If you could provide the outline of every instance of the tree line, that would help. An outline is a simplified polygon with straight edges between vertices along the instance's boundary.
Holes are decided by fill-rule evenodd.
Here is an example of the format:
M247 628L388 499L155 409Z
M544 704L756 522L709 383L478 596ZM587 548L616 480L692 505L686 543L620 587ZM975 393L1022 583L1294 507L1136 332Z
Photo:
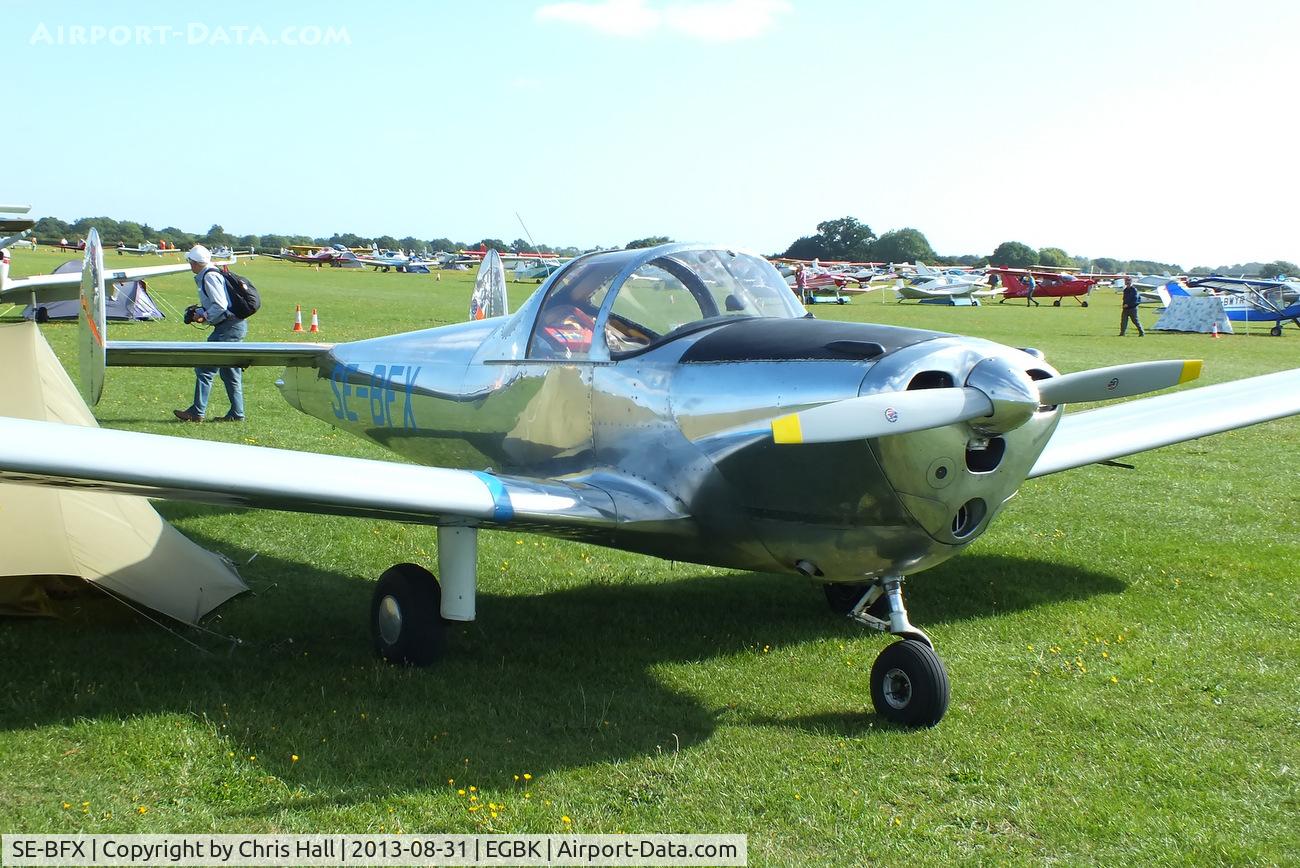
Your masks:
M411 236L397 238L390 235L363 236L353 233L336 233L328 237L315 237L298 234L236 235L227 231L219 224L214 224L205 233L191 233L173 226L156 228L146 223L102 217L85 217L69 222L53 217L43 217L35 222L32 235L40 242L51 244L65 239L74 240L84 238L91 227L96 228L105 246L112 247L120 244L135 247L147 242L154 243L165 241L180 249L186 249L197 243L210 247L225 246L275 251L293 245L326 246L341 244L348 247L369 247L373 244L382 249L439 252L450 252L481 247L519 253L549 253L571 257L581 252L577 247L553 247L533 244L525 239L516 239L508 244L501 239L484 238L474 242L455 241L447 238L422 239Z
M931 264L983 267L993 265L1016 268L1045 267L1079 268L1085 271L1106 273L1237 274L1269 277L1300 274L1300 269L1292 262L1281 260L1265 263L1251 262L1213 267L1200 265L1186 271L1178 264L1146 260L1123 260L1107 257L1072 256L1060 247L1033 248L1018 241L1004 241L988 255L967 254L946 257L935 252L922 232L911 228L893 230L878 236L868 226L851 216L817 223L815 234L799 237L779 256L791 259L897 263L918 261Z

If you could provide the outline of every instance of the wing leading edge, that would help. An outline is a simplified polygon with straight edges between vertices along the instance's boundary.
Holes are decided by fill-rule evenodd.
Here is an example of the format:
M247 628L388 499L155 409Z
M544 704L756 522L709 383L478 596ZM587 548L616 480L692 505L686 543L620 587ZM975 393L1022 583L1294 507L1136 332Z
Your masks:
M369 517L428 524L476 524L563 526L596 532L618 521L611 495L596 486L331 455L0 417L0 479L18 483L73 488L96 488L160 498L304 512Z
M1064 416L1028 477L1033 478L1300 413L1300 369L1296 369L1133 401Z

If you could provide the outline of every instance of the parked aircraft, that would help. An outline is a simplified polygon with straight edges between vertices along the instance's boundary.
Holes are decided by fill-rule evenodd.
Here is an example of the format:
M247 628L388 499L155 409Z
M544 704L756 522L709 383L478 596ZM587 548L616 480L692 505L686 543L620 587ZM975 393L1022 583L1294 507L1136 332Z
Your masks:
M1034 298L1054 298L1053 306L1060 306L1061 298L1074 297L1083 308L1088 306L1087 296L1093 288L1103 277L1095 275L1086 276L1053 270L989 267L986 272L997 276L1004 289L1000 303L1007 300L1027 298L1027 287L1024 281L1026 275L1032 274L1036 282Z
M344 344L103 342L103 269L98 237L92 233L84 268L83 390L92 404L102 390L104 366L284 365L279 387L291 406L426 466L0 418L0 478L31 484L101 487L157 497L389 519L437 525L440 581L421 567L403 563L384 572L374 590L370 615L374 647L390 662L428 664L438 658L445 620L474 619L477 529L506 528L556 535L689 562L813 577L828 584L828 598L857 623L899 637L880 654L869 676L873 705L885 719L905 725L934 725L949 705L949 679L928 637L909 621L903 598L903 579L949 559L977 540L1024 480L1300 412L1300 369L1065 415L1063 405L1137 395L1185 382L1200 371L1196 361L1146 362L1061 375L1036 352L941 332L810 318L769 262L743 252L685 244L587 254L567 263L511 315Z
M963 270L954 273L930 267L918 262L914 266L915 276L906 279L900 278L896 284L896 296L899 302L913 300L923 303L968 306L980 304L974 296L977 288L984 287L982 276Z
M1273 336L1282 336L1284 322L1288 320L1300 327L1300 282L1283 278L1269 279L1253 277L1234 278L1213 275L1206 277L1188 278L1187 287L1194 291L1212 291L1223 297L1224 310L1230 321L1242 322L1274 322L1270 332Z

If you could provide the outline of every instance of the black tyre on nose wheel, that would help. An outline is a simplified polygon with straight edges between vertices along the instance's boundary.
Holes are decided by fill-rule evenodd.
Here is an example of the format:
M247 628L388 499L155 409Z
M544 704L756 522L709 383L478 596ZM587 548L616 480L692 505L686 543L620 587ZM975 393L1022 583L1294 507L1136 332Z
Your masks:
M871 692L873 704L878 714L893 723L911 727L930 727L938 723L944 715L949 703L950 693L947 673L939 657L929 645L914 639L906 639L886 647L875 661L871 671Z
M382 574L372 596L370 619L372 640L376 653L389 663L406 665L427 666L441 656L444 639L444 625L440 615L441 589L436 577L418 565L406 563L393 566Z

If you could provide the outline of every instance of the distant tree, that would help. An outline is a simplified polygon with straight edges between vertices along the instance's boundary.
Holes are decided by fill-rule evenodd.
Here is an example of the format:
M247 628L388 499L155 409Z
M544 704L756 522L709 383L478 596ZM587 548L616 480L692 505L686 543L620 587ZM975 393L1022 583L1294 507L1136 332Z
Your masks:
M1215 270L1207 266L1197 266L1186 272L1189 275L1203 276L1215 273Z
M938 257L923 234L918 229L904 228L887 232L871 243L863 258L874 261L898 263L912 262L934 263Z
M1069 268L1076 267L1075 260L1066 253L1063 249L1055 247L1042 248L1038 252L1038 264L1042 266Z
M567 247L555 248L552 250L556 255L564 257L571 257L579 255L581 252L578 247L569 246Z
M832 259L824 238L820 235L800 237L787 248L781 255L786 258L806 260L821 259Z
M1295 264L1288 261L1280 260L1260 265L1255 273L1262 277L1271 278L1279 275L1294 276L1300 274L1300 269Z
M454 252L463 248L463 246L446 238L436 238L428 241L427 244L430 250L434 252Z
M949 257L945 260L952 264L957 265L971 267L981 267L987 264L987 257L983 257L972 254L966 254L954 257Z
M819 222L816 235L799 237L782 255L789 258L864 261L869 258L868 253L871 243L877 238L869 226L850 216Z
M43 217L36 221L31 236L44 243L56 243L63 238L71 236L71 225L60 219L53 217Z
M390 235L383 235L373 239L373 243L382 249L395 250L399 249L400 245L397 239Z
M213 224L205 235L201 239L203 244L208 247L223 246L227 246L231 244L233 239L231 235L225 231L223 227L219 224Z
M412 236L408 236L400 239L398 242L400 249L407 251L419 251L425 249L426 243Z
M671 238L667 236L652 236L634 240L627 243L624 249L642 249L649 248L672 242Z
M187 249L193 246L195 242L195 236L176 227L169 226L158 230L157 234L161 240L165 240L174 245L180 249Z
M245 249L257 247L257 236L251 234L247 234L237 238L235 242L235 246L240 249Z
M1116 259L1107 257L1101 257L1091 260L1092 269L1097 272L1106 273L1118 273L1122 271L1122 267L1124 263Z
M133 221L120 221L117 225L116 235L111 241L123 243L129 246L138 246L147 240L141 225Z
M1148 274L1162 274L1167 272L1173 274L1185 273L1183 269L1178 264L1141 260L1133 260L1125 263L1125 271Z
M999 245L994 251L990 258L991 263L1000 266L1018 268L1032 267L1038 264L1038 253L1032 248L1022 243L1013 241L1007 241Z
M274 252L286 247L292 242L285 236L276 234L266 234L260 236L255 244L259 249Z

